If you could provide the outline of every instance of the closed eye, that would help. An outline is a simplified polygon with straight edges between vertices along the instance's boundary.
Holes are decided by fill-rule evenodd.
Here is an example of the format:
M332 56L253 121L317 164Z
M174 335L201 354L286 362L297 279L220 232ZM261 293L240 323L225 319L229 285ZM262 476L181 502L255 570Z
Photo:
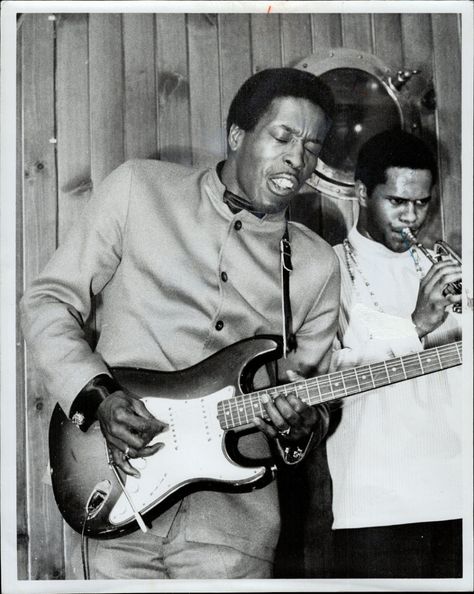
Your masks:
M305 150L311 154L312 155L316 157L318 156L320 151L320 147L311 147L305 146Z

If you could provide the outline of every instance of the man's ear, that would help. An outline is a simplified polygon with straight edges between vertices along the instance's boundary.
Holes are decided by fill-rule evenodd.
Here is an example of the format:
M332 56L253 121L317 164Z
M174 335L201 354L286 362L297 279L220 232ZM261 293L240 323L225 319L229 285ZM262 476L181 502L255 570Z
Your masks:
M228 144L231 151L234 151L238 149L242 141L245 134L245 131L238 126L237 124L233 123L230 128L228 136Z
M359 180L355 180L355 194L361 207L366 207L368 198L367 189L364 183Z

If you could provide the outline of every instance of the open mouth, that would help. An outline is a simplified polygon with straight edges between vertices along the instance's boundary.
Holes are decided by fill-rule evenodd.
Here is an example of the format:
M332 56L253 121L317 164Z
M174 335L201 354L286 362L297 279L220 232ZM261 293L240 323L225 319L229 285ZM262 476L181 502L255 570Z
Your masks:
M298 181L295 176L289 175L278 175L270 178L268 183L272 191L278 194L283 195L289 194L295 191L298 187Z

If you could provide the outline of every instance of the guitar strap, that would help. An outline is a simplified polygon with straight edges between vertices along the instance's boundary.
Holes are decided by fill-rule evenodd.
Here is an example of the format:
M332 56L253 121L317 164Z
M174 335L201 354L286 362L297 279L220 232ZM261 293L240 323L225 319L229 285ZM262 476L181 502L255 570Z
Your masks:
M290 276L293 269L291 255L291 245L289 237L288 224L288 218L286 222L284 235L280 241L280 259L281 281L281 293L283 337L283 357L287 358L288 353L297 349L297 344L296 338L292 328L292 314L290 296Z

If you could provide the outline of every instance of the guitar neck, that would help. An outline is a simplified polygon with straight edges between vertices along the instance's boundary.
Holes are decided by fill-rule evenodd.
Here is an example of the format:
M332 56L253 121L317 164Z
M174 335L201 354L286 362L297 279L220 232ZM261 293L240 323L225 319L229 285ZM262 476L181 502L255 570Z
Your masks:
M313 378L258 391L221 401L218 406L218 416L222 429L233 429L250 424L255 416L268 418L261 397L266 394L273 399L280 395L296 394L302 401L311 406L351 396L395 383L404 381L462 364L462 342L459 341L438 347L434 347L418 353L398 357L372 364L368 364L346 370L334 372Z

